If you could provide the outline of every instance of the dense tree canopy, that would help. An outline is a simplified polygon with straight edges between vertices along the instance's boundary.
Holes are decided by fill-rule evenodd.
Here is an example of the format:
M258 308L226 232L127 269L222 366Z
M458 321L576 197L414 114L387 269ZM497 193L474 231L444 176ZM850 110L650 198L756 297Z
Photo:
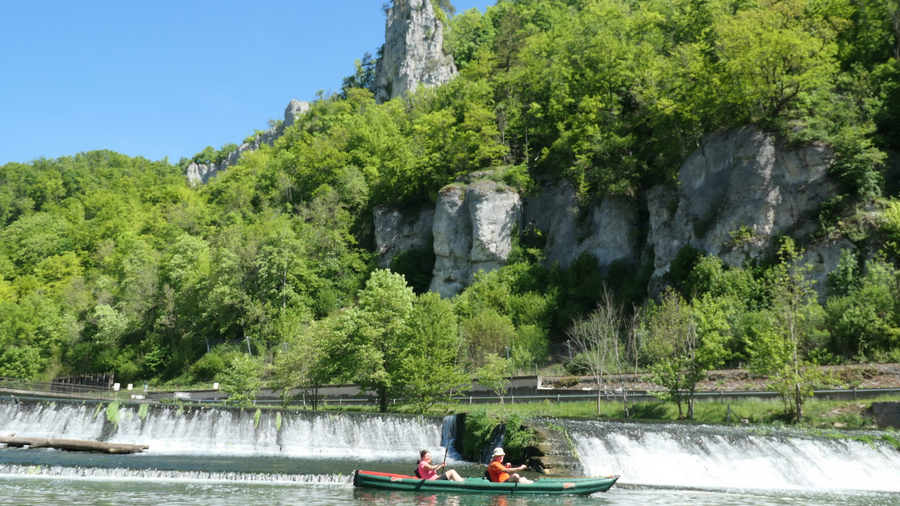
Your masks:
M263 145L201 188L185 182L184 165L99 151L0 166L0 376L43 378L78 373L113 372L123 381L209 381L243 365L234 360L249 349L263 363L273 363L283 386L306 386L344 379L360 381L386 398L399 395L426 407L459 382L461 367L472 372L500 354L521 370L546 359L551 341L562 342L573 321L593 311L605 283L630 312L647 299L648 266L619 265L602 271L589 254L577 259L565 273L544 263L538 239L524 234L505 268L481 276L451 303L424 294L433 257L400 257L392 268L403 276L374 270L372 209L380 204L412 209L433 202L439 190L459 176L491 167L499 180L526 193L539 182L568 180L585 200L614 194L640 200L651 184L671 184L680 165L706 133L752 122L792 143L827 142L835 149L834 177L842 186L841 196L821 206L821 235L847 231L861 205L885 206L884 220L874 225L886 239L883 257L847 260L836 276L824 309L811 301L801 322L803 339L793 341L799 362L886 359L897 356L900 314L896 303L899 205L888 201L900 188L884 176L886 153L900 150L900 17L897 2L868 0L649 0L501 0L486 10L455 13L450 1L435 2L447 18L446 51L453 54L461 75L450 82L377 105L369 91L374 63L368 56L356 63L339 94L321 95L272 146ZM785 328L776 315L782 297L766 262L728 270L719 260L688 251L668 280L677 290L684 321L700 342L716 343L715 358L692 368L696 373L730 356L732 365L748 361ZM234 147L201 150L192 160L217 163ZM343 368L325 352L340 344L353 350ZM438 363L441 389L416 374Z

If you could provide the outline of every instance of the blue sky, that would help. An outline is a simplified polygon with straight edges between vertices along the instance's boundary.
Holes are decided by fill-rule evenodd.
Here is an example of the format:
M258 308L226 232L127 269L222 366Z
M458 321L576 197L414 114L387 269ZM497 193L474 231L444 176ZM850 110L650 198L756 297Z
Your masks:
M227 0L164 0L72 1L31 0L4 3L0 24L0 163L26 162L39 157L53 158L96 149L109 149L131 156L142 156L155 160L167 156L174 163L211 145L217 148L228 142L238 143L255 129L265 129L269 119L280 119L290 99L313 101L317 90L338 91L342 78L354 72L353 62L367 51L373 54L384 41L385 18L381 0L336 0L327 2L300 0L262 0L250 3ZM452 0L459 12L475 7L482 11L495 0Z

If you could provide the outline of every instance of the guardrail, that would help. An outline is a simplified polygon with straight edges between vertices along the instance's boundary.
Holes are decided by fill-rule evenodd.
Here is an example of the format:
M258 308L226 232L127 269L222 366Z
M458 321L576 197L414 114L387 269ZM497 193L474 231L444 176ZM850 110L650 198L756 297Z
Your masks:
M123 397L124 392L116 392L107 388L73 384L67 384L0 377L0 392L22 395L50 395L63 398L116 399ZM597 391L584 391L568 393L557 392L531 395L506 395L503 400L512 404L549 401L558 403L565 402L592 401L597 399ZM862 398L870 398L887 394L900 394L900 388L872 389L855 389L819 390L814 391L814 397L847 400L856 400ZM771 391L708 391L695 393L694 398L699 399L777 398L779 393ZM377 397L344 397L332 398L321 396L319 400L320 404L333 406L377 404ZM500 402L496 395L484 395L454 396L453 400L462 404L483 404ZM211 398L193 399L173 393L173 397L180 403L203 404L220 404L227 405L227 399ZM659 399L650 391L628 392L628 397L636 402L654 402ZM255 405L274 406L282 405L282 399L274 397L261 397L256 400ZM621 393L609 390L600 395L610 401L621 398Z
M116 397L116 392L107 388L67 383L59 383L43 381L26 380L14 378L0 377L0 391L11 393L31 393L51 394L57 396L75 398L94 398L103 399Z
M505 395L503 401L512 404L550 401L558 403L567 402L594 401L598 398L596 391L585 391L576 393L560 393L529 395ZM861 389L815 390L813 396L820 399L831 399L854 400L893 394L900 394L900 388L887 388L883 389ZM743 398L778 398L779 394L773 391L708 391L694 393L695 400L731 400ZM330 398L319 398L319 405L326 406L363 405L377 405L377 397ZM499 402L499 397L494 395L475 395L471 396L456 396L451 399L461 404L486 404ZM656 402L660 400L652 393L641 391L627 394L629 401L642 402ZM227 399L201 399L179 398L177 402L196 404L216 404L227 405ZM261 406L282 406L281 399L273 398L257 398L254 404ZM621 393L609 391L601 394L604 400L611 401L621 398Z

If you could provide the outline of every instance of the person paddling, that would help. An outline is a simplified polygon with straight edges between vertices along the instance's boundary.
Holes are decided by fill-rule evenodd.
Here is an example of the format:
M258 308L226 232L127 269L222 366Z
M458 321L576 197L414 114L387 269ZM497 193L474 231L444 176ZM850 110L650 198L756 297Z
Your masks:
M445 463L434 465L431 464L432 458L431 453L427 450L420 451L420 459L416 471L418 477L427 480L450 480L459 482L464 480L456 471L451 469L446 471L440 475L437 475L436 470L445 467Z
M491 463L488 467L488 472L490 481L499 483L506 482L526 484L534 483L529 479L515 474L515 471L523 471L528 466L522 465L517 467L513 467L508 463L504 464L502 461L505 454L503 448L499 447L494 449L493 454L493 459ZM514 474L510 475L511 471Z

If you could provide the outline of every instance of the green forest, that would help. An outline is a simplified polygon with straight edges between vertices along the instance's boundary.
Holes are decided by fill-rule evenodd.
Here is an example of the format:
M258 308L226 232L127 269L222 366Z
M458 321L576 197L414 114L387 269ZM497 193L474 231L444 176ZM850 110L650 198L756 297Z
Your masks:
M285 390L352 380L377 393L385 410L391 398L424 410L481 373L541 370L555 343L582 342L567 367L570 373L595 374L612 371L616 356L655 377L677 401L710 368L742 365L769 376L793 413L813 384L825 382L810 365L900 360L900 184L889 169L900 147L900 1L888 0L502 0L485 11L457 12L444 0L445 51L454 57L460 75L450 82L377 105L370 90L375 64L369 55L349 65L341 91L320 95L273 146L263 145L202 187L189 185L184 174L189 159L174 163L99 151L0 166L0 377L39 379L113 371L118 381L181 385L252 376ZM651 265L629 265L602 270L591 255L582 255L566 272L544 262L540 230L521 234L506 267L484 275L451 301L427 292L434 256L426 250L397 256L389 270L375 269L373 209L378 205L417 211L461 175L492 168L494 179L526 195L545 183L568 181L585 204L613 195L640 202L651 185L674 184L678 169L706 133L753 124L790 144L827 143L836 153L830 176L841 185L840 195L820 206L817 236L845 236L858 246L829 277L826 301L819 303L799 259L803 245L785 237L769 260L735 269L688 247L680 252L660 297L647 297ZM195 161L221 160L234 146L201 150Z

